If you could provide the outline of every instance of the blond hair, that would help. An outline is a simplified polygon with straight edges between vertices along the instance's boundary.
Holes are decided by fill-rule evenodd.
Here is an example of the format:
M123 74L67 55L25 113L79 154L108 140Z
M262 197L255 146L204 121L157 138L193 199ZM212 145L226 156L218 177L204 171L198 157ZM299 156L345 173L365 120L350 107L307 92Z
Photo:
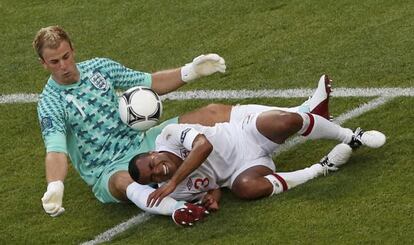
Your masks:
M72 49L72 44L69 36L61 27L57 26L48 26L50 27L41 28L37 33L34 39L32 44L39 57L43 59L42 53L44 48L46 48L57 49L61 43L61 42L65 41L69 43L69 44Z

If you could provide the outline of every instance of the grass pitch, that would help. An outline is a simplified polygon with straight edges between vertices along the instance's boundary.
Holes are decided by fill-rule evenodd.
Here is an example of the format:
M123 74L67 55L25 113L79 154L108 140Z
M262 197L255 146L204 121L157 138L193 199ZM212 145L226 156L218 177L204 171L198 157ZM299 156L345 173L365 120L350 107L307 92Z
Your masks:
M413 70L414 44L414 3L407 1L350 0L338 1L239 1L110 1L20 1L2 0L0 4L2 20L0 40L1 67L0 82L0 94L23 93L40 93L48 75L36 61L37 57L31 47L32 38L40 27L57 24L67 29L73 38L79 61L94 57L109 57L133 68L144 71L154 71L183 65L201 53L217 52L227 60L228 69L227 74L208 77L187 86L182 90L209 89L241 89L312 88L321 73L330 73L337 87L414 87ZM360 149L340 171L315 180L281 195L252 202L239 201L227 191L224 195L220 211L192 229L179 229L166 217L154 217L114 238L113 244L163 244L168 243L239 244L266 243L352 244L359 243L410 244L414 243L414 199L411 189L413 184L412 157L413 132L411 128L413 97L400 97L374 110L345 122L346 127L374 128L384 132L388 137L386 145L380 149ZM34 104L0 104L0 165L1 184L0 189L0 244L78 244L88 240L141 212L134 205L124 204L103 205L96 201L88 187L71 168L65 182L64 215L55 219L48 217L42 210L40 199L45 190L44 167L44 150ZM275 158L279 171L289 171L305 167L319 160L336 143L328 141L306 142ZM165 101L166 118L212 102L208 100L194 101ZM371 100L362 98L333 98L332 107L335 116ZM226 103L262 103L286 106L298 104L305 99L259 99L222 101Z

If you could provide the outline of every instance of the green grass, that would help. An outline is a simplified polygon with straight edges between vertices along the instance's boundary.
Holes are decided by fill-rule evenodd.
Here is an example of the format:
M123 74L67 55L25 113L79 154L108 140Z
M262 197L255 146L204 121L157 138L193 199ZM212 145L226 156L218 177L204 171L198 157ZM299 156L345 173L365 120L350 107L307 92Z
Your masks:
M5 24L0 27L2 32L0 39L1 66L5 71L0 76L0 93L40 92L47 76L38 63L30 44L39 27L55 24L65 27L73 37L79 61L97 56L113 58L131 67L146 71L153 71L182 65L201 53L218 51L227 61L229 71L226 75L203 79L202 88L227 89L237 87L250 88L313 87L313 82L320 73L332 74L340 86L353 87L387 87L392 86L413 87L413 73L414 3L406 0L388 1L369 0L362 3L352 0L335 2L329 1L295 1L218 1L210 0L195 3L191 1L118 1L102 0L98 4L92 1L17 1L3 0L0 4L0 13ZM195 84L184 89L201 88Z
M346 123L348 127L362 126L366 128L376 128L384 132L388 137L388 142L381 150L361 149L356 152L349 163L339 171L326 177L317 179L281 195L266 199L250 202L239 201L226 191L220 212L211 215L206 221L191 229L181 229L173 225L168 217L156 217L145 223L131 229L115 239L114 244L141 243L184 243L190 241L194 243L221 244L236 241L240 243L255 243L273 240L284 243L301 243L305 241L309 243L395 243L408 244L413 241L413 198L410 194L410 186L413 178L410 148L413 136L404 126L412 122L406 114L414 100L401 97L373 111ZM89 239L140 212L133 205L123 204L103 205L96 201L91 193L75 172L71 169L66 184L64 203L68 213L54 220L43 213L40 202L44 189L43 156L44 151L38 132L37 121L24 119L36 116L34 104L0 106L0 114L9 115L1 121L1 129L7 139L20 139L1 143L3 168L0 170L3 182L0 193L2 211L0 216L3 224L1 231L3 243L78 243ZM328 141L306 142L281 155L276 159L278 171L289 171L305 167L319 160L335 143ZM335 99L334 114L339 114L355 107L366 100L356 99ZM165 108L174 107L178 113L190 109L185 102L165 102ZM257 100L264 104L274 103L285 106L297 104L298 100L268 100ZM196 101L191 106L200 107L209 101ZM253 100L230 101L250 104ZM33 237L39 238L33 242Z
M74 1L21 1L1 0L0 5L1 24L0 47L0 94L22 93L40 93L48 75L39 64L30 43L39 27L55 24L65 27L73 37L79 61L97 56L111 58L141 71L151 71L180 66L202 53L217 52L225 58L228 67L227 74L208 77L183 88L183 90L208 89L313 88L319 75L326 72L334 78L336 87L414 87L413 63L414 51L414 3L410 1L349 0L337 1L285 1L212 1ZM233 244L278 243L335 244L378 243L385 244L412 244L414 240L414 199L411 189L413 183L412 158L413 132L411 127L413 98L401 97L344 124L348 127L374 128L382 131L388 136L386 145L380 149L359 149L340 171L315 180L281 195L253 202L244 202L233 197L229 192L225 192L220 211L192 229L179 229L166 217L155 217L115 238L114 244L159 244L171 243ZM75 244L92 239L100 233L141 212L134 205L124 204L103 205L96 200L90 190L71 167L65 182L64 206L67 213L54 220L43 213L40 200L45 190L44 165L45 152L37 120L36 104L0 104L0 180L0 244ZM336 143L329 141L308 142L280 155L276 160L278 171L289 171L305 167L319 160ZM247 100L225 100L165 101L165 119L213 102L232 103L259 103L289 106L300 104L303 99L256 99ZM331 106L334 115L338 115L370 100L362 98L333 98Z

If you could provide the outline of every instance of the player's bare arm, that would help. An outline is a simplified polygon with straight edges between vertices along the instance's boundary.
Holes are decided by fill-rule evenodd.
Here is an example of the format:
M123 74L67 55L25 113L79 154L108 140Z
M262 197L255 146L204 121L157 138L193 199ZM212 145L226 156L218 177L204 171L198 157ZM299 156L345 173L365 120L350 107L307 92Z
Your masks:
M181 76L181 68L175 68L177 69L172 69L156 72L152 74L151 73L152 79L152 84L151 88L155 91L160 95L162 95L168 93L177 89L185 84L186 83L182 81Z
M213 146L205 136L201 134L197 135L192 144L192 149L189 154L185 159L171 178L167 183L149 195L147 203L148 207L158 206L162 199L170 194L175 190L176 186L186 178L191 173L201 165L207 158L212 151L213 150Z
M68 164L67 158L66 154L57 152L47 152L45 163L46 167L46 179L48 183L47 190L41 199L42 201L42 205L46 213L53 217L56 217L62 214L65 210L62 206L64 187L63 182L67 174Z
M48 183L50 182L59 180L62 181L66 178L68 166L68 162L66 154L58 152L48 152L46 156L45 162L46 172L46 179Z
M216 188L218 189L209 190L203 198L202 197L201 204L209 211L217 211L219 208L219 202L221 198L221 190L220 188Z

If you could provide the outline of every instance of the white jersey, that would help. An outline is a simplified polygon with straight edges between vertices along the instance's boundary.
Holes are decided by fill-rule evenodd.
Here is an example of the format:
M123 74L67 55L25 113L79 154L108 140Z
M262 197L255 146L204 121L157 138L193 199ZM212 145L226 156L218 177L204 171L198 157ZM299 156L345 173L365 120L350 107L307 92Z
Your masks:
M213 150L202 165L193 172L183 181L179 184L176 189L170 196L178 200L182 200L191 201L198 200L209 190L225 187L230 188L233 182L239 174L248 168L259 165L263 165L273 170L275 170L271 155L277 145L260 134L255 127L257 115L250 115L240 122L234 123L221 123L217 124L213 127L208 127L196 124L173 124L166 127L156 139L156 151L166 151L174 154L184 160L191 150L193 141L198 134L204 134L213 146Z

